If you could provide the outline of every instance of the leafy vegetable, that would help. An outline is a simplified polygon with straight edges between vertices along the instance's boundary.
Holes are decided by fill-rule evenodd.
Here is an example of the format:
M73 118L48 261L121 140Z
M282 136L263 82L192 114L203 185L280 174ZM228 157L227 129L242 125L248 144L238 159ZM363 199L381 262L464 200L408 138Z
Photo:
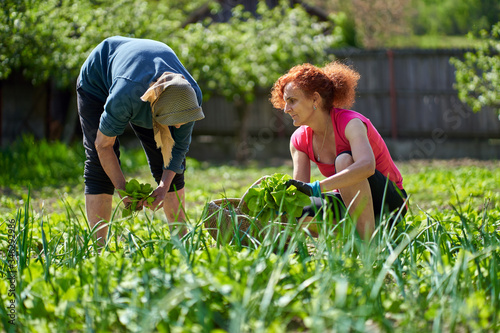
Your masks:
M257 186L250 188L244 198L244 200L248 208L248 214L252 216L257 217L265 221L270 219L280 212L285 212L291 216L300 217L304 206L310 204L310 200L308 196L302 192L298 191L296 187L292 185L287 187L288 180L292 179L289 175L277 173L269 177L264 178Z
M150 204L154 201L154 198L149 196L153 192L153 187L149 184L145 184L139 183L136 179L132 179L126 183L125 190L118 190L118 191L122 197L127 197L131 200L131 204L126 206L122 211L122 217L126 217L131 215L133 211L137 211L136 210L137 203L144 200Z

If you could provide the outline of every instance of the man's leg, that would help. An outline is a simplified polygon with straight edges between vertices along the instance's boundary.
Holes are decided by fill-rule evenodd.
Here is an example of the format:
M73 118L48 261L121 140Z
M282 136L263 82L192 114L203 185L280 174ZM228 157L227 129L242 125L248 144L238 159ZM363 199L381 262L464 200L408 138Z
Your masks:
M106 243L106 239L108 230L108 225L100 221L109 221L111 216L112 204L112 195L106 194L85 194L86 206L86 211L89 224L91 228L99 224L97 228L96 234L96 238L100 245L102 246Z
M172 192L168 192L165 196L163 203L163 209L169 224L170 229L172 234L177 234L181 237L186 234L187 230L186 225L186 217L184 212L185 202L185 193L184 188L180 189L180 190Z
M114 186L105 172L102 168L95 146L96 135L100 120L100 117L104 109L104 103L84 91L81 87L77 87L77 100L79 117L83 136L83 145L85 149L86 158L84 170L86 211L89 224L92 228L102 220L110 221L112 203L112 195L114 191ZM100 225L95 236L101 245L105 244L108 226ZM117 139L114 148L116 154L119 158L119 143Z

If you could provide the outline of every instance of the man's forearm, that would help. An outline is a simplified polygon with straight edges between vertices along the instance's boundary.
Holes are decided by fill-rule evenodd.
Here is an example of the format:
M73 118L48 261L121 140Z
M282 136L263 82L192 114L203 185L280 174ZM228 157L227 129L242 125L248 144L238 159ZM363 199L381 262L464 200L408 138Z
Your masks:
M167 190L167 192L170 187L170 185L173 179L176 174L174 171L165 169L164 168L161 180L160 186L162 185L166 187Z
M119 164L118 159L115 154L112 147L103 147L105 148L98 149L98 153L101 164L104 170L112 182L115 188L120 189L125 189L125 185L126 183L125 178Z

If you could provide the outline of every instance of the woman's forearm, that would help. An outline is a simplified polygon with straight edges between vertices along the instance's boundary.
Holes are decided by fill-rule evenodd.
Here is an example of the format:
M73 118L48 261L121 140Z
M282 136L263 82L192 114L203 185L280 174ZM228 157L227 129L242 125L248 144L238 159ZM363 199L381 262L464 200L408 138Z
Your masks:
M331 176L320 181L320 185L322 192L330 191L354 185L368 178L374 174L374 168L372 164L369 160L365 163L361 161L352 164L349 168L342 170L335 174Z

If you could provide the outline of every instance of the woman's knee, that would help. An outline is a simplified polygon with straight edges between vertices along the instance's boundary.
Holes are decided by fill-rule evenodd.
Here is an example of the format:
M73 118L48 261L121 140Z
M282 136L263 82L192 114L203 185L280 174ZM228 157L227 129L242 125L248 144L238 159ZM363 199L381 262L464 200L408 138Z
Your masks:
M345 152L338 155L335 160L335 168L336 172L342 171L352 165L354 162L352 155L349 153Z

